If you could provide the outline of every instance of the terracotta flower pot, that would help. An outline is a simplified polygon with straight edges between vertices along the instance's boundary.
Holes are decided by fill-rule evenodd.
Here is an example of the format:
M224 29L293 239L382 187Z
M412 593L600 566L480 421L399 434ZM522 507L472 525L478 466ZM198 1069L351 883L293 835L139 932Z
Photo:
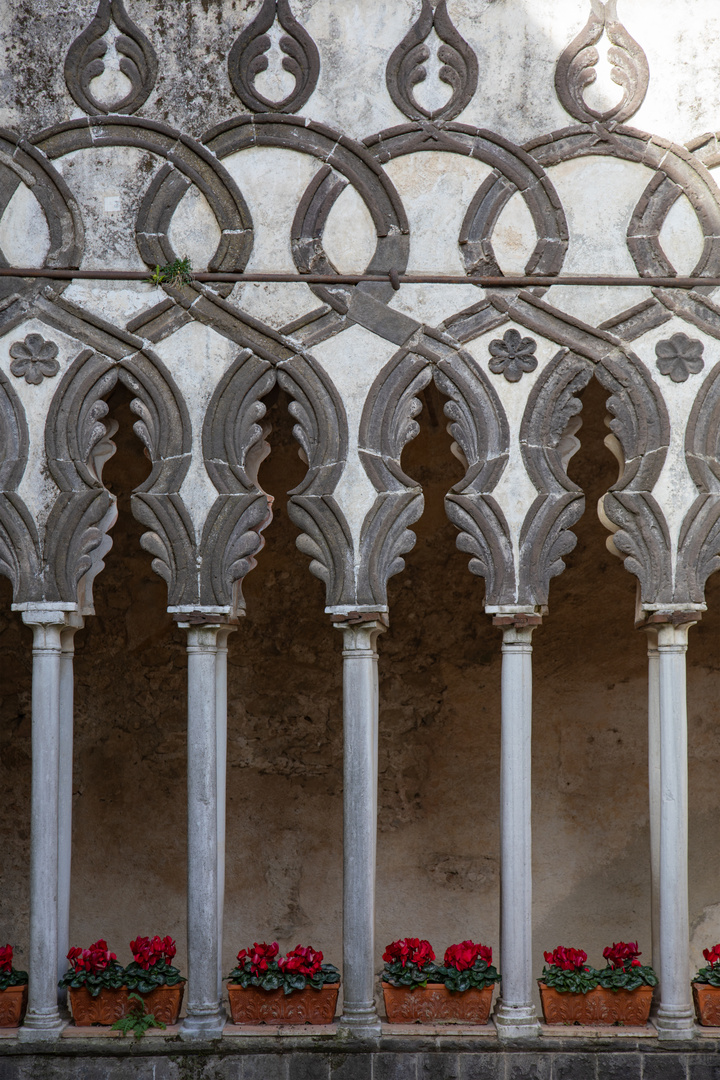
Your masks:
M0 1027L16 1027L20 1025L27 1009L28 987L27 982L26 984L9 987L0 992Z
M109 989L101 989L99 994L96 998L92 997L86 987L73 988L68 987L68 999L74 1022L76 1026L90 1026L95 1024L109 1026L126 1015L128 1006L128 992L126 987L121 987L115 990Z
M720 1027L720 989L707 984L693 983L692 988L694 1002L699 1023L703 1026Z
M597 987L586 993L562 993L540 982L539 986L544 1017L546 1024L606 1026L617 1024L628 1026L641 1026L647 1024L652 999L653 987L642 986L632 991L624 990L613 991Z
M430 1023L438 1021L459 1021L472 1024L486 1024L489 1017L493 993L493 985L480 990L472 988L462 992L450 992L443 983L430 983L424 988L395 987L383 981L382 985L388 1023Z
M128 988L124 986L116 990L102 989L97 998L92 998L86 987L76 988L68 988L68 996L75 1026L88 1026L95 1025L110 1026L116 1021L125 1017L133 1003L129 998ZM184 982L172 986L161 986L142 996L148 1013L152 1013L157 1021L169 1025L176 1024L178 1017L184 992Z
M232 1022L238 1024L254 1025L264 1023L276 1025L287 1024L331 1024L334 1018L339 990L339 983L325 985L319 990L309 987L286 996L283 990L269 991L254 987L228 986L228 992Z

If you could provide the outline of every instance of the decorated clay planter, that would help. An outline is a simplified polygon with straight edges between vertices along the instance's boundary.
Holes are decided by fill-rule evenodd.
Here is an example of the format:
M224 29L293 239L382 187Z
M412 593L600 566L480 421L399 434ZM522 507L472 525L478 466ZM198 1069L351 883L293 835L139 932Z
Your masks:
M0 992L0 1027L15 1027L19 1026L26 1012L28 995L28 985L24 984L7 988Z
M399 1024L449 1022L458 1022L470 1024L487 1024L490 1012L494 987L489 986L481 990L472 988L462 992L452 992L442 983L428 983L426 987L409 988L393 986L383 981L382 986L388 1022Z
M309 1024L316 1025L333 1023L339 990L339 983L325 985L319 990L309 987L286 996L282 989L267 991L255 987L227 986L232 1020L233 1024L254 1025L265 1023L273 1025L296 1024Z
M699 1023L703 1026L720 1027L720 989L706 984L692 983L693 998Z
M68 988L68 999L76 1027L96 1025L109 1026L128 1015L133 1002L129 1000L129 989L123 986L116 990L102 989L97 998L93 998L85 987L75 988ZM152 1013L157 1021L169 1025L176 1024L178 1017L184 992L184 982L173 986L158 987L149 993L141 996L145 1004L146 1012Z
M539 986L544 1017L547 1024L560 1025L571 1025L608 1026L612 1025L641 1026L647 1023L651 1006L653 987L643 986L631 991L622 989L615 991L597 987L586 993L559 992L540 982Z

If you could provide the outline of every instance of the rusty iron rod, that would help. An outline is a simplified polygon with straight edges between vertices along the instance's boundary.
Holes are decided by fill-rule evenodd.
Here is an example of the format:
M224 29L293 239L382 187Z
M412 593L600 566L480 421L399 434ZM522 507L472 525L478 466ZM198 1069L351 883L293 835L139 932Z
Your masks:
M566 286L580 286L651 287L691 289L704 286L720 287L720 277L650 277L606 275L522 275L473 277L457 275L405 274L390 275L386 274L323 274L198 272L192 274L192 279L200 283L298 283L332 285L355 285L364 282L411 284L475 285L484 288L512 288ZM149 281L149 271L91 270L44 268L0 267L0 277L41 278L60 280L94 280Z

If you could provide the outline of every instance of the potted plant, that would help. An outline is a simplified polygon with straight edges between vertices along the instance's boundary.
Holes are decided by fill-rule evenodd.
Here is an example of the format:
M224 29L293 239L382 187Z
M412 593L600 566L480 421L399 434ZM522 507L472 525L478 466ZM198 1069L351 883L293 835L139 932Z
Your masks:
M385 962L382 977L383 994L388 1021L394 1023L460 1022L478 1024L488 1023L494 985L501 977L492 965L492 950L487 946L467 940L451 946L446 950L442 966L435 963L435 954L429 941L409 938L390 943L382 957Z
M131 1006L127 995L134 993L142 997L147 1013L152 1015L158 1023L173 1024L177 1022L184 989L184 978L170 962L177 952L172 937L139 937L130 943L133 960L125 969L117 960L116 954L109 952L107 944L102 938L85 950L73 946L67 955L71 966L59 983L68 988L68 996L75 1026L89 1026L94 1024L109 1026L126 1017Z
M89 1026L93 1024L109 1025L124 1017L127 1007L127 991L124 984L124 970L116 955L108 950L107 941L100 939L85 950L74 946L67 954L70 967L58 984L68 989L68 998L74 1021L77 1026Z
M238 963L228 977L228 993L232 1019L234 1024L330 1024L334 1018L339 988L340 974L337 968L330 964L323 963L323 952L299 945L284 956L279 956L278 942L269 943L256 943L250 948L240 950L237 955Z
M641 964L637 943L620 942L604 948L603 955L607 962L606 967L598 970L587 964L587 955L584 950L559 947L552 952L544 952L546 962L539 984L543 1012L546 1024L575 1024L605 1026L617 1024L624 1025L644 1025L648 1021L653 989L659 982L652 968Z
M183 997L185 980L178 969L170 964L176 953L175 941L169 936L162 938L155 936L151 938L139 937L129 943L134 960L125 968L124 979L127 990L140 995L144 1002L146 1013L152 1015L158 1023L169 1025L177 1023Z
M13 947L8 943L4 947L0 947L0 1027L17 1027L21 1023L27 1007L28 985L28 973L13 968Z
M720 1026L720 944L716 944L712 948L703 950L703 955L708 964L700 969L692 981L693 997L699 1023L703 1026L709 1026L716 1027Z

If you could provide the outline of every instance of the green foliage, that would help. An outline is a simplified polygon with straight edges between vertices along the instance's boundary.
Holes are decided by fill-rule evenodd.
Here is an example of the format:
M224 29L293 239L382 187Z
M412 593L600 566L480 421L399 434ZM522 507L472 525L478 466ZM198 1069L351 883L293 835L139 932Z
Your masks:
M136 993L129 993L129 999L132 1003L126 1016L116 1021L112 1026L112 1030L120 1030L123 1036L133 1034L136 1039L140 1039L150 1027L165 1029L166 1025L162 1022L157 1020L151 1012L147 1012L143 998Z
M268 966L268 970L261 975L251 973L249 963L236 967L226 978L231 985L241 986L244 990L250 987L261 988L266 991L272 991L282 988L286 996L296 990L300 991L308 987L319 990L325 985L340 982L340 972L333 964L322 964L319 971L313 976L304 975L297 972L280 970L277 962L270 962Z
M432 965L432 974L430 981L444 983L448 990L452 992L462 992L471 988L483 989L500 981L501 976L493 965L478 957L473 966L462 971L453 966Z
M697 983L709 985L713 987L720 988L720 966L714 965L710 965L700 969L692 981Z
M157 962L146 970L141 965L134 961L129 964L124 970L124 984L132 991L136 991L141 994L146 994L161 986L173 986L185 981L178 969L163 960Z
M146 282L157 286L168 284L174 287L178 287L193 282L193 277L191 263L189 258L185 256L163 266L157 265L150 278L146 279Z
M426 986L428 982L438 982L442 981L437 974L440 969L432 962L420 966L408 960L404 965L400 959L390 962L386 962L382 974L382 980L393 986L413 989Z
M540 980L549 987L561 993L587 993L598 985L600 972L589 966L578 969L567 970L552 964L544 966Z
M597 972L598 979L597 984L603 988L615 991L622 989L632 991L643 985L654 987L658 985L658 979L652 967L640 965L636 966L629 965L627 969L621 968L613 968L609 966Z
M65 973L59 982L59 986L77 989L86 986L92 998L97 998L102 989L110 989L115 990L125 985L125 969L116 961L111 961L104 969L96 973L92 973L85 970L75 970L71 968Z
M28 973L20 970L12 969L9 971L0 971L0 992L5 990L9 987L13 987L19 985L23 985L28 983Z

